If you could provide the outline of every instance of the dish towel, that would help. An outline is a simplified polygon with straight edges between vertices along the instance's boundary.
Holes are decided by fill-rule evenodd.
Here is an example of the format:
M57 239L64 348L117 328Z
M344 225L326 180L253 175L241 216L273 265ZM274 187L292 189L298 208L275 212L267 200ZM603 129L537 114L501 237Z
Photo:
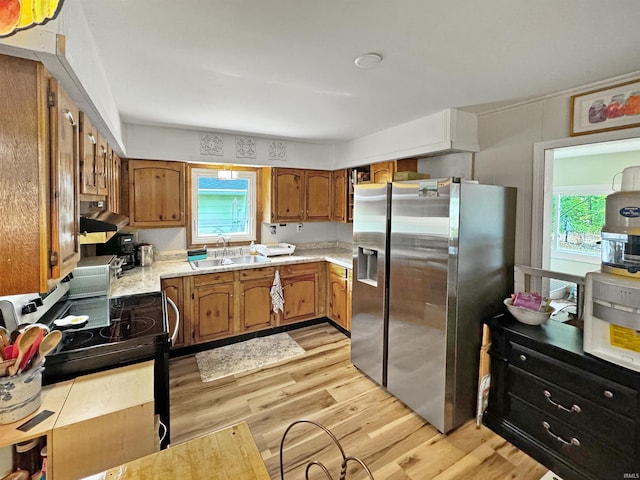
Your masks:
M273 312L277 314L280 309L284 314L284 300L282 287L279 272L279 270L276 270L272 286L270 290L270 296L271 294Z

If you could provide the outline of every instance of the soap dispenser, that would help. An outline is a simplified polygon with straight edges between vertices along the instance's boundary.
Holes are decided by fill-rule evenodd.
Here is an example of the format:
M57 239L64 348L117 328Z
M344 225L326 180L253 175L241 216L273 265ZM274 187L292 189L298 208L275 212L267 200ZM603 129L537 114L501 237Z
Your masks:
M257 252L256 247L254 241L252 241L249 247L249 254L252 255L257 255Z

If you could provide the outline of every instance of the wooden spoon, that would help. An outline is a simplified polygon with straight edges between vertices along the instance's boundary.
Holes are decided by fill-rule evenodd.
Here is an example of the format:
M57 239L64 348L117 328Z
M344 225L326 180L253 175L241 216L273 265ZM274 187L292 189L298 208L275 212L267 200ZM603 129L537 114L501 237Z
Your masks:
M19 338L17 342L18 352L15 363L9 367L8 371L10 376L15 375L18 371L23 358L31 346L38 336L40 329L35 328L31 328L22 333Z
M62 337L62 332L58 330L53 330L43 338L42 342L40 343L36 357L33 362L33 366L38 366L41 362L44 357L56 348Z
M0 327L0 347L2 347L2 349L8 345L9 345L9 337L10 335L7 329L3 327Z

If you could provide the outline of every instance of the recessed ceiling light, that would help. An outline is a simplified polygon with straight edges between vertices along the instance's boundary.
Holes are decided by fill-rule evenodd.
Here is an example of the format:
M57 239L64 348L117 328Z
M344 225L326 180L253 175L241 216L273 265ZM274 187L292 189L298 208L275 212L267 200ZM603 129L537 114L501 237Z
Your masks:
M368 69L376 67L382 60L382 55L377 53L368 53L358 56L354 61L356 66L362 69Z

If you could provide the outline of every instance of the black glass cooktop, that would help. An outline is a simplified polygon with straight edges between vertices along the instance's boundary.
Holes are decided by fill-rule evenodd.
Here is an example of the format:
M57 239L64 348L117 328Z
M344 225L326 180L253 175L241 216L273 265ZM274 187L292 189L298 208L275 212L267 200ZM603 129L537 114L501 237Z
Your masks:
M63 300L57 308L40 321L53 329L62 330L63 334L62 341L53 354L74 351L79 351L105 345L120 344L126 342L139 342L143 343L150 338L167 333L165 305L163 294L159 292L140 294L111 298L105 296L73 300ZM89 317L87 324L79 328L57 327L53 321L68 315L85 315Z

